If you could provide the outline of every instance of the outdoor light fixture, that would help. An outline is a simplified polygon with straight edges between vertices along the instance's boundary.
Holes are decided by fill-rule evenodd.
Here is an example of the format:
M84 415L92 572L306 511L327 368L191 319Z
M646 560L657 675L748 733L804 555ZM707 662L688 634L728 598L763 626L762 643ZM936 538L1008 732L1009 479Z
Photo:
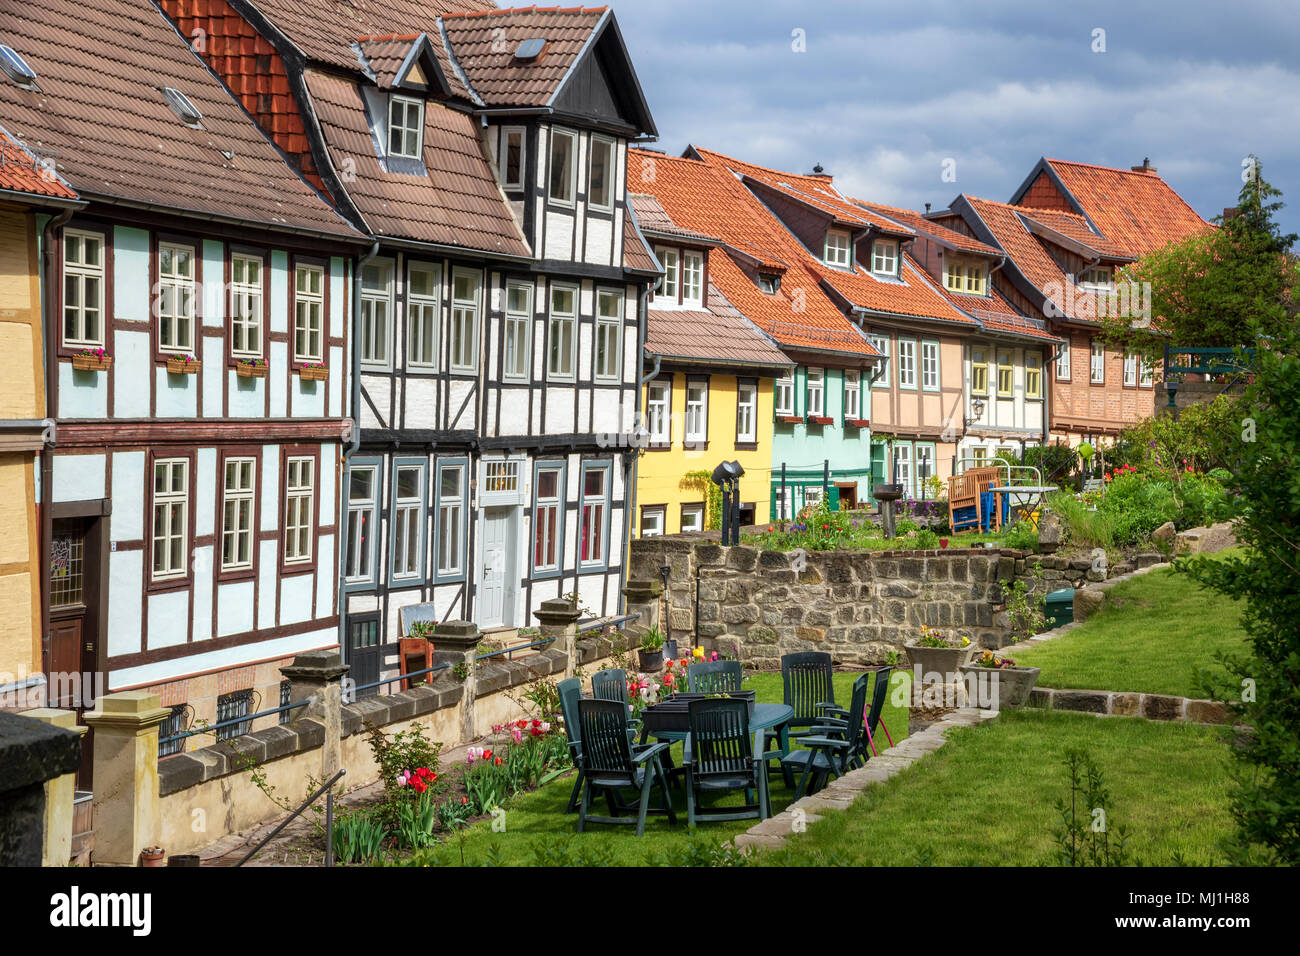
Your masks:
M1176 395L1180 384L1176 376L1170 375L1164 382L1168 396L1168 407L1171 409L1176 409Z
M739 480L745 471L738 461L724 461L713 469L711 480L721 488L722 498L721 521L721 545L739 545L740 512L739 495Z
M986 401L982 398L977 397L972 400L971 406L972 416L965 420L965 424L968 428L982 417L986 406Z

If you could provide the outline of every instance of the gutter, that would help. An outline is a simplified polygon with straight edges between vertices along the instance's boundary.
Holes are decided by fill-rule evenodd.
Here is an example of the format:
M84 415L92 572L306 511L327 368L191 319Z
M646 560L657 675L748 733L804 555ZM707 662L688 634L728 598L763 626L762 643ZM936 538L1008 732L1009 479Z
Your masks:
M8 200L31 207L42 207L62 209L70 208L75 210L85 208L89 203L84 200L50 196L42 194L10 189L0 189L0 200Z
M440 243L384 235L375 237L377 242L381 241L386 246L417 250L460 259L473 259L477 257L495 261L533 265L537 261L529 256L475 249L469 247L453 246Z

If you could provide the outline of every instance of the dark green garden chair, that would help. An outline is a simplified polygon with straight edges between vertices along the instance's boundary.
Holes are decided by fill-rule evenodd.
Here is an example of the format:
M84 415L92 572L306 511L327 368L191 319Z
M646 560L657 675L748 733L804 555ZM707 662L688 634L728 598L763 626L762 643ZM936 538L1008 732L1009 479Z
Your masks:
M557 686L570 756L576 769L575 783L564 812L571 813L577 811L583 778L581 759L581 748L580 725L578 713L578 703L581 698L581 680L575 677L562 680Z
M695 663L688 665L687 672L689 691L693 693L704 693L708 694L742 690L743 670L740 661L719 661Z
M761 731L751 738L749 727L749 709L747 701L734 699L700 699L688 703L689 734L684 745L688 823L693 827L698 819L726 821L756 817L762 821L770 816L767 770L767 763L763 756ZM707 793L717 793L744 790L746 803L742 806L702 807L702 798Z
M629 824L635 821L619 814L632 808L623 801L618 791L631 788L639 792L635 822L637 836L643 835L647 813L666 814L672 825L676 820L668 792L667 779L661 759L670 747L666 742L635 746L629 741L626 703L619 701L580 699L578 705L581 746L580 755L583 783L577 832L584 832L587 823ZM592 798L596 790L605 791L611 815L603 817L590 815ZM657 785L664 805L660 808L650 808L650 796Z
M884 726L882 722L884 705L887 699L892 671L892 665L885 665L868 672L875 675L870 708L866 716L864 728L866 739L863 756L868 746L873 756L879 754L874 742L874 733ZM837 725L848 718L850 712L844 708L828 707L822 723ZM888 728L884 727L887 739L892 747L892 739L888 734Z
M783 702L795 711L788 725L790 729L789 738L796 738L810 733L813 726L818 723L828 707L834 707L833 666L831 654L822 652L798 652L782 656ZM765 759L784 761L791 751L788 747L782 747L779 731L773 729L767 733L765 741ZM794 786L793 777L783 761L781 767L787 788Z
M816 793L831 776L838 777L866 760L864 744L865 713L870 674L863 674L855 680L846 718L815 725L798 740L804 749L792 752L782 759L782 770L800 772L800 779L794 797L796 801L807 793ZM811 779L812 789L807 789Z

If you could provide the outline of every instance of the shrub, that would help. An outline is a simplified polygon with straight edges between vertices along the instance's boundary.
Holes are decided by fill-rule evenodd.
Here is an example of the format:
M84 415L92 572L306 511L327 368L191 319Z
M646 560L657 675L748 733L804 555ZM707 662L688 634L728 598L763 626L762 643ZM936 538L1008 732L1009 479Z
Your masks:
M398 826L399 808L408 803L415 802L428 790L441 790L445 784L438 783L438 764L442 743L427 740L422 725L414 722L408 730L395 733L391 738L375 725L368 723L368 743L374 756L385 791L385 801L380 811L387 826L392 830Z
M918 549L925 550L932 550L939 548L939 535L931 529L922 529L916 533L916 545Z
M1007 547L1031 551L1037 548L1039 541L1038 531L1033 525L1026 521L1018 521L1005 532L1003 542Z
M1074 495L1068 492L1060 492L1047 497L1048 508L1059 517L1071 543L1082 547L1112 549L1115 545L1115 533L1114 522L1109 514L1089 508Z

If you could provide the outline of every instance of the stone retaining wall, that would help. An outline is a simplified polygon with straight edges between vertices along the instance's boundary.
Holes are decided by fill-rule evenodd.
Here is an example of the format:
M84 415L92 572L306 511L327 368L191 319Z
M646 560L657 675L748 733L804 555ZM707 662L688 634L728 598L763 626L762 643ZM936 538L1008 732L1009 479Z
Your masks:
M1227 708L1221 702L1147 693L1041 688L1031 690L1028 706L1046 709L1119 716L1140 716L1151 720L1178 721L1206 724L1228 724L1231 718Z

